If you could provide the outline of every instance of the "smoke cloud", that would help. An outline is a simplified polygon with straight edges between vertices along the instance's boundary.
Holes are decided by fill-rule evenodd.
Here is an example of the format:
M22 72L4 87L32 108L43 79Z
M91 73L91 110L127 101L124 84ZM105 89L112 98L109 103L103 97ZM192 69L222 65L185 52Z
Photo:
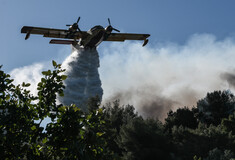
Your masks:
M170 109L175 110L179 107L187 106L191 107L195 105L198 100L206 96L206 92L211 92L215 90L220 90L229 89L233 90L230 86L234 85L234 74L229 74L234 70L235 52L235 42L231 37L223 40L216 40L215 36L207 34L199 35L195 34L184 45L180 45L171 43L163 44L158 44L155 46L149 46L143 47L138 43L125 43L124 45L114 44L107 48L105 48L99 53L103 53L103 57L101 59L101 71L100 73L104 91L103 102L104 103L118 99L120 99L121 104L132 104L140 114L146 117L157 117L162 120Z
M225 73L221 75L222 78L227 81L231 88L235 89L235 72L231 73Z
M14 79L13 83L17 85L20 84L22 84L24 82L32 84L26 89L30 90L33 95L36 95L37 93L37 85L40 80L41 80L42 76L41 72L44 70L48 70L48 68L50 68L49 62L44 62L40 63L36 63L31 65L18 68L14 69L10 72L11 77Z
M149 45L142 47L140 43L133 42L117 43L113 43L106 47L97 48L100 55L100 78L102 83L102 87L104 91L103 100L103 104L119 99L121 104L129 104L133 105L139 113L145 117L157 117L162 120L170 109L175 110L179 107L187 106L191 107L196 104L197 100L205 97L207 92L212 92L215 90L220 90L229 89L233 92L235 88L235 41L232 37L221 40L217 40L215 36L207 34L195 34L183 45L172 43ZM76 83L84 82L85 78L79 80L73 77L77 74L85 74L89 68L82 68L83 65L90 66L84 63L88 61L89 54L81 54L75 51L64 61L63 65L72 76L68 77L67 82L67 87L71 87L76 91L68 93L66 90L66 94L71 95L71 101L76 101L75 95L92 93L94 90L86 91L83 86L82 90ZM22 82L35 82L40 80L40 74L42 67L47 69L52 65L44 64L37 64L13 70L11 74L15 78L17 83ZM97 52L91 58L94 63L89 63L92 71L97 79L98 75L99 58ZM80 63L78 59L79 54L81 57L81 67L74 67L75 62ZM84 86L92 86L92 81L86 82ZM100 86L101 82L97 81L93 81ZM102 89L94 92L101 94Z

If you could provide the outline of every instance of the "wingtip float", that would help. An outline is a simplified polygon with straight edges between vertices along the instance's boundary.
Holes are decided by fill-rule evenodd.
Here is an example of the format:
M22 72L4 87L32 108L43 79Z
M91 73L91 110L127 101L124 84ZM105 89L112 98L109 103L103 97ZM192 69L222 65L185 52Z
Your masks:
M63 38L61 39L53 39L49 42L52 44L67 44L78 45L87 48L92 48L96 47L103 41L112 41L123 42L126 40L143 40L144 42L142 46L145 46L148 42L150 40L146 39L151 35L147 34L143 34L123 33L112 33L112 31L121 32L117 29L112 27L109 17L108 20L109 25L105 28L99 25L93 26L90 30L86 31L81 31L78 25L79 21L80 21L80 17L78 17L78 21L71 25L65 25L69 27L67 30L63 29L44 28L27 26L22 27L21 32L26 34L25 39L26 41L30 36L32 34L37 34L45 36L43 37L56 38Z

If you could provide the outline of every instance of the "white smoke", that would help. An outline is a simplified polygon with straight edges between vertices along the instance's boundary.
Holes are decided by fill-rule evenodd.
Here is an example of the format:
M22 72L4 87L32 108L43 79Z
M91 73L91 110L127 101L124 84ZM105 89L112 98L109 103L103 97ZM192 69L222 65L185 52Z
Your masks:
M49 66L50 66L48 62L43 62L41 63L36 63L31 65L18 68L14 69L10 72L11 77L14 79L14 83L15 85L22 84L23 82L32 84L27 88L27 89L31 91L31 94L36 95L37 95L37 85L40 81L42 77L41 71L42 72L44 70L48 70Z
M172 44L159 44L154 47L147 46L143 47L138 43L125 43L124 45L114 44L109 47L102 50L103 56L101 59L101 73L100 71L104 92L103 103L115 100L116 99L120 99L121 104L132 104L136 108L138 112L145 116L157 117L163 119L168 111L170 109L174 110L179 107L187 106L192 107L201 98L205 97L206 93L216 90L231 89L230 85L233 85L231 81L235 79L230 75L234 75L235 49L235 41L231 38L229 38L219 41L212 35L205 34L201 35L193 35L186 44L182 45Z
M61 102L66 105L75 104L79 107L84 109L84 110L88 109L84 105L90 97L98 96L102 99L103 91L101 87L101 82L98 71L99 65L100 67L99 61L99 57L98 53L96 49L89 49L79 48L77 49L73 47L73 51L71 55L68 57L66 59L62 64L62 68L66 69L66 70L65 74L69 77L65 80L65 85L66 87L64 91L64 97L60 97L60 102Z
M133 42L117 43L112 43L109 47L99 49L100 57L100 76L104 92L103 99L103 104L112 101L120 98L121 104L132 104L138 112L145 116L157 117L163 119L170 108L174 110L179 107L195 105L198 100L206 96L206 93L218 90L230 89L234 92L235 68L235 40L232 38L227 38L223 40L217 40L215 36L206 34L194 35L183 45L171 43L161 44L157 44L153 46L149 45L142 47L140 43ZM90 67L93 68L94 77L98 78L98 54L89 60L92 60L87 64L89 54L84 53L81 59L82 63L81 67L74 67L75 62L78 61L79 52L74 52L64 61L63 65L72 75L85 74ZM11 73L17 82L34 82L39 81L41 77L39 76L42 68L48 69L48 65L36 64L13 70ZM75 91L68 91L71 96L71 100L74 104L79 94L91 95L92 92L101 93L102 88L99 92L92 89L89 91L75 84L82 84L87 87L92 82L80 83L85 81L87 75L80 79L74 77L72 78L68 77L66 85ZM102 85L99 81L93 81L99 85ZM32 90L35 91L37 86L35 84ZM82 65L90 66L87 68Z

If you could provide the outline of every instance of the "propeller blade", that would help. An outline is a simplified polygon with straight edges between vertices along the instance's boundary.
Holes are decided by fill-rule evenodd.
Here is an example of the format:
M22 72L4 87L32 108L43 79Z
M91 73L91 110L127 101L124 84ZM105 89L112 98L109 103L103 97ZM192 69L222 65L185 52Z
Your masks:
M79 27L77 28L79 32L82 32Z
M110 19L108 17L108 22L110 26L111 24Z
M118 32L121 32L117 29L114 28L112 29Z
M77 24L80 20L80 17L78 17Z
M72 26L68 24L67 24L66 26Z

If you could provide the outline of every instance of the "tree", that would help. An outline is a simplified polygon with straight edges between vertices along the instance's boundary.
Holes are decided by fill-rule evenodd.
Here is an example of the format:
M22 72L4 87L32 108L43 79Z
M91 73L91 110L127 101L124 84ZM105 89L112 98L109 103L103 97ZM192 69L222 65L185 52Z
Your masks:
M221 120L224 118L226 118L235 111L235 98L233 94L231 92L227 91L222 91L224 92L219 91L215 91L211 93L207 93L207 96L203 99L199 100L197 103L197 108L199 112L198 114L198 118L200 122L208 124L212 124L216 125L220 124Z
M99 109L90 113L85 113L75 106L64 106L59 108L59 114L56 121L49 123L46 128L47 134L47 140L46 144L47 150L50 150L51 156L52 158L67 159L107 159L113 156L112 155L107 148L107 143L104 137L105 132L103 130L105 122L102 118L103 110Z
M120 130L120 128L123 124L127 124L129 120L134 118L139 116L137 115L139 114L135 113L135 108L132 106L131 105L121 106L120 105L118 100L117 100L113 102L113 105L110 104L110 103L103 107L104 111L104 113L105 119L111 123L112 127L113 128L117 129L118 134Z
M231 132L233 136L234 135L235 137L235 111L233 114L229 115L229 117L222 120L222 123L221 123L223 127L226 131L227 132Z
M37 112L37 105L31 102L38 98L31 96L27 90L22 88L28 87L30 85L23 83L21 87L20 85L16 86L12 83L13 81L9 75L0 70L0 135L0 151L1 159L16 159L21 158L19 159L28 158L35 157L39 158L38 148L38 143L43 135L42 130L44 129L37 123L34 122L39 119Z
M214 150L209 151L209 153L207 157L206 156L205 160L234 160L235 156L233 152L229 150L224 150L224 152L217 148L212 149Z
M129 105L124 106L120 106L119 101L117 100L112 103L114 104L108 103L107 105L103 107L104 113L104 120L106 121L106 125L105 132L108 134L104 135L108 143L108 146L110 150L114 152L117 156L122 156L123 149L117 145L117 137L118 137L120 132L120 128L124 125L126 125L128 122L137 117L139 117L137 113L135 113L135 110L133 106Z
M175 150L174 151L176 155L182 159L192 159L195 155L199 157L205 157L208 155L209 151L215 148L231 150L231 151L234 150L235 145L234 140L235 140L233 136L231 136L229 132L225 132L222 126L219 125L217 126L210 125L208 128L204 123L199 123L198 128L194 129L184 128L182 126L178 127L173 127L172 134L172 140L171 140L175 146Z
M118 138L118 144L122 149L123 147L123 158L126 159L130 160L135 159L133 160L152 159L170 159L170 154L171 148L169 144L168 138L164 135L163 131L163 127L160 121L151 119L144 120L142 117L136 117L126 124L121 127L120 134Z
M177 126L177 127L181 126L190 128L194 129L197 128L198 124L196 117L195 118L194 113L193 111L186 107L182 108L178 108L175 112L172 111L168 112L168 115L166 119L165 120L165 130L166 130L170 132L172 131L173 126Z
M105 122L103 119L103 110L95 107L88 113L82 111L74 105L70 106L65 106L56 103L56 96L63 96L63 91L64 87L63 82L67 77L61 73L65 71L53 60L54 71L49 70L42 72L44 76L38 84L38 96L32 96L29 91L24 88L30 86L30 84L23 83L22 85L15 86L9 75L0 70L0 150L1 159L107 159L112 158L112 153L106 148L107 143L104 137L105 134L104 130ZM41 123L45 118L49 118L51 120L44 129L41 125Z

